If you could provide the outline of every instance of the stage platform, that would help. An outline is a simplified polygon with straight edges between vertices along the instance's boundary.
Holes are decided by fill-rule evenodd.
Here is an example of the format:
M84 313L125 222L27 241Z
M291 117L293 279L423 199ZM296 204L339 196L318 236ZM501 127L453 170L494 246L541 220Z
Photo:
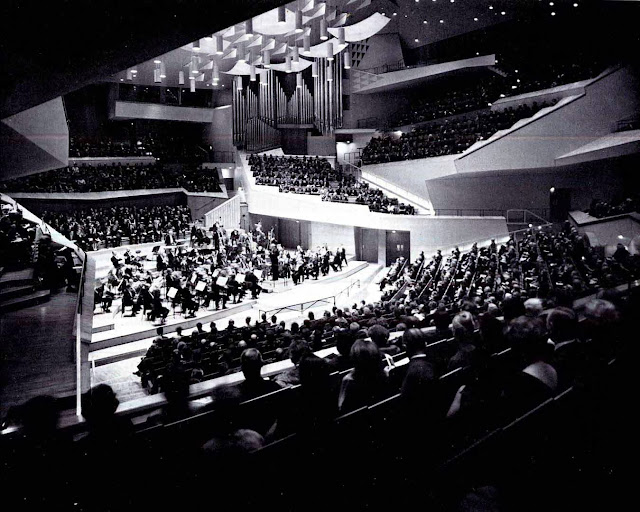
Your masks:
M165 304L170 310L169 314L163 327L165 334L175 332L176 328L192 329L200 322L208 328L210 322L223 320L228 317L250 310L272 314L286 309L302 311L310 307L325 304L329 307L333 306L337 298L345 298L359 285L358 274L370 265L366 262L353 260L350 255L348 265L338 272L331 271L327 276L320 276L318 280L308 279L298 285L294 285L292 279L280 279L276 282L266 281L260 283L264 290L258 301L246 297L240 304L227 303L227 309L199 309L193 318L185 318L179 311L175 313L169 305ZM121 308L121 299L115 299L109 312L104 312L97 306L92 322L90 351L92 352L139 341L154 337L160 324L147 320L140 311L134 318L129 311L122 315ZM96 280L105 277L110 267L111 250L91 255L96 257ZM150 270L155 268L155 261L144 261L144 268ZM138 254L145 256L152 248L150 243ZM124 248L119 248L116 253L124 252Z

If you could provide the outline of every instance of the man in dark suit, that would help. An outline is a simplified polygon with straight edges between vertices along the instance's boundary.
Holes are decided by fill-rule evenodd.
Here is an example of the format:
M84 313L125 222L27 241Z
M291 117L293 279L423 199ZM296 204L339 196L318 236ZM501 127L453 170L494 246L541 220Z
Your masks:
M409 425L415 425L418 430L428 425L430 414L434 414L436 406L433 402L435 385L435 371L431 362L427 359L425 347L425 337L420 329L408 329L403 335L403 343L410 360L406 372L401 388L401 396L404 412L407 416Z

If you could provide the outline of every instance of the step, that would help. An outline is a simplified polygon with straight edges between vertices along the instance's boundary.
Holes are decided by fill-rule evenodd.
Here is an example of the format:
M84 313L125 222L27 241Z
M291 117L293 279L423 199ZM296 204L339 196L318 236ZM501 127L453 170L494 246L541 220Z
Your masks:
M29 285L33 283L34 279L35 272L33 268L29 268L21 270L4 272L0 277L0 289L2 288L15 286L22 285Z
M33 285L13 285L9 286L6 286L0 290L0 302L10 299L22 296L27 295L32 292L34 288Z
M39 290L41 291L34 292L30 294L6 300L0 302L0 311L7 311L20 309L35 305L49 300L50 296L50 290Z

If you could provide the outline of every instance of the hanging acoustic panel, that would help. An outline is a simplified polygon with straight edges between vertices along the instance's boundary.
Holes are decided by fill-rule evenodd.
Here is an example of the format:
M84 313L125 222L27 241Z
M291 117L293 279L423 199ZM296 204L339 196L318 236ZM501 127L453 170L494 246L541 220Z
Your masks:
M378 13L375 13L365 19L352 25L343 27L345 32L345 40L348 42L354 42L369 38L377 33L385 27L391 20L385 16ZM332 27L327 29L329 33L336 37L338 36L339 28Z

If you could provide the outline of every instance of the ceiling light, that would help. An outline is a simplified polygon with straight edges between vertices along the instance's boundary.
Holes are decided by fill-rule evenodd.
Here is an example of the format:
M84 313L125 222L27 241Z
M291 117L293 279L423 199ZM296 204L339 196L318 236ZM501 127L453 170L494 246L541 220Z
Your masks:
M318 65L316 61L313 61L312 64L312 77L318 77Z
M574 3L573 6L574 7L578 7L579 4L578 3Z
M350 51L348 50L347 49L344 53L344 69L350 69L352 64L351 55Z
M271 64L270 57L270 50L267 49L263 51L263 66L266 68L270 68Z
M135 74L133 75L137 74L137 69L133 68L132 70L131 68L131 73Z
M475 16L473 20L476 22L478 21L478 18L476 17Z
M554 6L554 2L549 2L550 7L551 6Z
M296 10L295 27L295 33L302 33L303 31L303 14L302 12L300 9Z
M178 79L179 85L184 85L185 81L185 78L184 71L179 71L178 76L179 74Z
M252 18L249 18L249 19L245 21L245 35L252 37L254 35L253 28L253 23Z
M206 40L211 40L213 39L213 35L208 35L203 38Z
M489 6L489 10L493 10L493 6Z
M439 23L443 24L444 22L445 21L441 19L440 21L439 19Z
M556 13L555 12L551 12L551 16L555 16Z
M344 27L340 27L339 29L338 27L338 44L343 45L345 44L345 31Z
M328 65L326 72L327 70L326 78L328 82L332 82L333 80L333 67L330 65Z
M219 81L220 77L219 72L219 67L217 63L215 62L213 63L212 72L212 80L215 81Z
M322 40L326 40L328 39L327 30L327 23L325 18L324 17L320 19L320 39Z
M418 37L417 39L416 37L415 42L418 43L419 41Z
M427 24L428 23L426 19L425 21L424 19L423 24Z
M256 80L256 70L255 65L251 65L250 68L250 81L255 82Z
M397 13L395 12L394 11L393 16L397 16Z
M327 45L327 60L330 61L334 60L333 48L333 44L332 42L328 42Z
M214 52L218 55L222 55L223 53L223 38L221 35L217 35L215 41L216 39L216 52Z
M278 8L278 22L281 23L286 23L286 8L285 6L281 6L279 7Z
M505 15L507 13L505 11L501 11L501 15Z
M308 34L304 34L303 39L303 53L305 54L309 54L310 52L310 35Z
M200 49L200 40L198 40L193 42L193 51L199 51Z
M237 62L242 63L246 62L246 58L244 45L241 41L237 46L236 52L237 56Z
M243 86L242 81L242 77L240 76L239 75L236 79L236 89L240 91L242 90Z
M125 80L122 78L120 78L121 83L123 81Z
M297 73L296 78L296 88L297 88L301 89L303 85L303 78L301 73Z
M156 64L160 64L161 62L161 60L157 59L155 59L154 62Z

